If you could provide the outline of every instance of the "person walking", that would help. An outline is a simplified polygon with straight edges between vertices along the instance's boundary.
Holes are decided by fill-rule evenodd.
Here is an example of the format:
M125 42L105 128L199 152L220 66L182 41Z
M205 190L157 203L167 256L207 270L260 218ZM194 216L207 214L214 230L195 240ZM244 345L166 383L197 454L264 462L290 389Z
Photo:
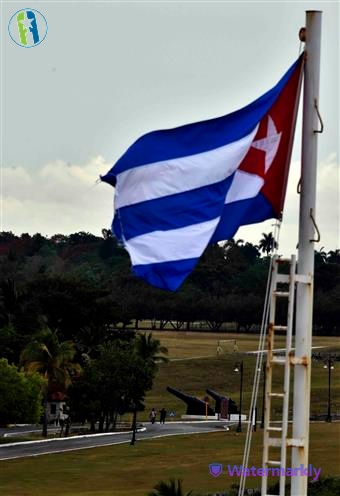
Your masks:
M154 424L156 420L157 413L155 409L156 408L152 408L152 409L149 416L151 423Z
M165 424L165 420L166 418L167 412L164 407L160 410L160 424Z

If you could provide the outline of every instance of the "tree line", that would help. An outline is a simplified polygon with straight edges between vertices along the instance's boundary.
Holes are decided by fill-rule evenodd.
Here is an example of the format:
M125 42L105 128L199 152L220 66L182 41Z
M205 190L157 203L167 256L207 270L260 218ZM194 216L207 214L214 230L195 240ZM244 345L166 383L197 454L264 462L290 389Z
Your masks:
M73 340L84 352L109 338L117 328L125 328L131 321L138 327L139 321L149 319L162 328L167 321L171 321L177 327L190 329L193 322L206 322L207 327L217 331L224 322L234 323L235 330L249 330L259 325L261 321L270 254L274 243L273 234L263 234L258 246L241 240L231 240L222 244L208 247L193 272L177 292L171 293L151 287L134 276L131 271L129 258L125 250L118 245L110 230L103 230L102 238L83 232L66 235L57 234L48 238L38 234L17 236L9 232L0 232L0 355L17 362L21 351L36 331L45 325L52 329L57 329L61 340ZM315 277L314 320L315 332L322 334L334 334L339 330L340 302L340 250L325 252L321 249L315 252Z

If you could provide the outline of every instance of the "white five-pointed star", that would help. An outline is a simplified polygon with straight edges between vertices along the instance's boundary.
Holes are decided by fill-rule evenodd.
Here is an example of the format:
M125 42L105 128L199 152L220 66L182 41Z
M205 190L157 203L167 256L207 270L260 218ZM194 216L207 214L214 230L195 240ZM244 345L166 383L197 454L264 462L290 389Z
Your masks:
M268 171L276 155L279 145L282 133L282 132L278 133L273 120L269 115L268 118L267 133L266 137L255 141L252 143L252 147L261 150L265 151L265 174Z

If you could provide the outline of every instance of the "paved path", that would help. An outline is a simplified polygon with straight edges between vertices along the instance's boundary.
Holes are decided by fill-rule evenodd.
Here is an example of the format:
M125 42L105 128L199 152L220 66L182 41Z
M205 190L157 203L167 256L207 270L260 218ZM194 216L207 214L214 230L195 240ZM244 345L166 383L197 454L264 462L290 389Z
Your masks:
M42 425L25 425L23 426L17 426L9 428L0 428L0 437L8 438L8 443L12 442L11 441L11 437L18 437L26 434L37 433L41 433L42 429ZM60 431L60 427L56 427L50 425L48 429L49 433L55 433L57 436Z
M82 436L44 440L42 442L36 441L0 445L0 460L4 460L70 451L124 443L129 443L131 439L131 432L123 433L110 433ZM145 424L147 429L143 432L137 432L136 437L136 443L142 440L169 436L222 431L224 430L225 423L212 421L210 422L169 422L164 425L156 424Z

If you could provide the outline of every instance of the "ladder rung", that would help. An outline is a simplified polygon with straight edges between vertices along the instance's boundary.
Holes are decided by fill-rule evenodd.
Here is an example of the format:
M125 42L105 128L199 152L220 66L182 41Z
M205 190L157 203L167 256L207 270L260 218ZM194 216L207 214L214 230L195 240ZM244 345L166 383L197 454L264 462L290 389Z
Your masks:
M268 445L274 447L281 447L282 443L282 442L281 438L269 438L268 441Z
M271 397L284 397L285 395L285 393L269 393L267 394Z
M276 357L271 360L272 365L273 364L284 365L286 364L286 362L285 358L276 358Z
M277 466L281 466L281 461L273 460L269 460L268 459L267 464L269 464Z
M273 326L274 330L283 331L285 331L289 328L286 326L279 325L275 325Z
M288 299L289 295L289 292L279 291L274 291L274 295L277 297L287 297Z
M282 430L282 428L280 427L268 427L267 430L270 431L277 432L281 432Z
M279 283L284 283L288 284L290 281L290 276L285 274L277 274L276 278L276 282Z

